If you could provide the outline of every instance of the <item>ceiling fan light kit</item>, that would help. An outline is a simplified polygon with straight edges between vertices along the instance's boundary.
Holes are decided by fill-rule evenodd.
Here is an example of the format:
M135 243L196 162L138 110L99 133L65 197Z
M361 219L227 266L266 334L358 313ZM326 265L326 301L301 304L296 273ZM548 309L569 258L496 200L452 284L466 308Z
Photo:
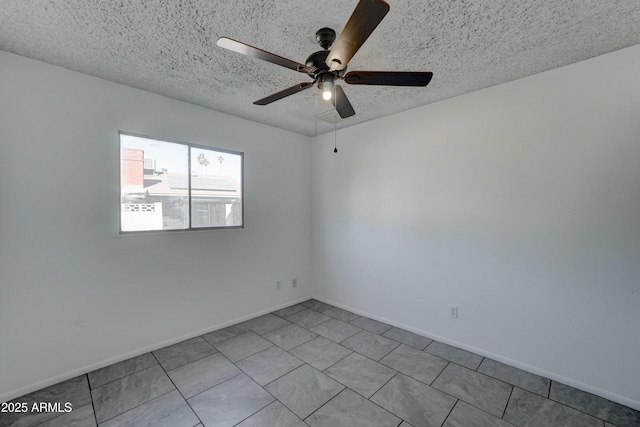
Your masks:
M320 81L318 84L318 88L322 91L323 99L327 100L331 100L335 87L334 82L335 76L331 73L326 73L320 76Z
M300 83L254 102L255 105L266 105L317 85L325 100L331 100L339 116L343 119L355 115L355 111L341 86L337 82L341 80L348 84L368 85L403 86L419 87L428 85L432 77L432 72L364 71L353 71L346 73L348 63L387 14L390 8L388 3L383 0L360 0L340 35L336 39L336 32L330 28L322 28L316 32L316 40L323 50L311 54L303 64L226 37L220 38L217 42L218 46L305 74L314 80Z

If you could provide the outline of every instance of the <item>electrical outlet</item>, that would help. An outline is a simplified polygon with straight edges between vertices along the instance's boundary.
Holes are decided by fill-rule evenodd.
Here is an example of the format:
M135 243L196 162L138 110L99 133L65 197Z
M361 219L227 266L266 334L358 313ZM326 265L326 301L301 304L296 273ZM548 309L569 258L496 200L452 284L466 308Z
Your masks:
M297 286L297 278L293 278L292 281L292 288L296 288Z
M80 321L73 324L73 331L75 336L79 336L84 334L86 333L86 329L84 321Z
M450 306L449 310L449 314L451 318L453 318L457 319L458 317L458 306Z
M278 281L276 283L276 290L280 290L281 288L281 283L282 282Z

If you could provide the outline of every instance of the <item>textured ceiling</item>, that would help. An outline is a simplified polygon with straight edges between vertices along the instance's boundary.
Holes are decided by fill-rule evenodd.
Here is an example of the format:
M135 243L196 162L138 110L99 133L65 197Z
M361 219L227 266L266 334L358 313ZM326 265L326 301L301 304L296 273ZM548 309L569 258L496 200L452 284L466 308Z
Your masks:
M291 0L2 0L0 15L0 49L84 73L306 135L312 135L333 129L333 124L316 123L315 115L328 109L324 104L317 105L316 90L311 89L266 106L254 106L252 101L309 79L303 74L220 48L215 44L219 37L226 36L300 62L320 48L315 41L315 30L328 25L339 33L357 4L357 0L325 0L317 2ZM349 70L433 71L433 81L425 88L342 85L356 111L356 116L338 122L336 127L341 128L548 70L640 43L640 0L389 0L391 11L349 64ZM594 84L606 84L606 76L594 76Z

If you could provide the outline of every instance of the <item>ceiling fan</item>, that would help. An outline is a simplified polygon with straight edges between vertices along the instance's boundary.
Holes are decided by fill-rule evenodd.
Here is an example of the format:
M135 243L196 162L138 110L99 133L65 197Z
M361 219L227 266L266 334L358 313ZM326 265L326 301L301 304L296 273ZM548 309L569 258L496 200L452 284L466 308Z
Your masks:
M340 35L336 41L336 32L330 28L322 28L316 32L316 40L323 50L311 54L303 64L294 61L232 39L221 37L217 42L218 46L306 74L314 80L300 83L254 102L257 105L266 105L309 88L315 85L322 91L324 100L331 100L341 119L353 116L355 112L341 86L335 83L341 79L348 84L402 86L426 86L432 78L432 72L363 71L351 71L345 74L348 63L390 10L389 4L383 0L360 0Z

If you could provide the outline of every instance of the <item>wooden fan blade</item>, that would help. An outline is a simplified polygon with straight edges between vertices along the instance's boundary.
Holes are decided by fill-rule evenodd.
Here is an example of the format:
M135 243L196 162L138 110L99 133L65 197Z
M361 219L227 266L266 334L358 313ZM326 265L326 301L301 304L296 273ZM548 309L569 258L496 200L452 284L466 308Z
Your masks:
M390 9L389 4L382 0L360 0L358 4L341 33L335 42L326 60L326 64L330 67L330 71L341 70L345 68L350 60L386 15Z
M314 85L314 82L304 82L273 94L261 99L254 102L255 105L267 105L271 103L286 97L302 91Z
M407 86L426 86L431 80L433 72L397 72L375 71L353 71L348 73L344 77L344 81L349 84L372 85Z
M311 69L305 65L252 46L246 44L235 40L224 37L217 40L217 45L229 50L256 58L300 72L303 72L307 74L312 73Z
M352 106L343 90L340 85L335 85L335 96L331 98L333 104L341 118L346 118L355 115L355 112Z

